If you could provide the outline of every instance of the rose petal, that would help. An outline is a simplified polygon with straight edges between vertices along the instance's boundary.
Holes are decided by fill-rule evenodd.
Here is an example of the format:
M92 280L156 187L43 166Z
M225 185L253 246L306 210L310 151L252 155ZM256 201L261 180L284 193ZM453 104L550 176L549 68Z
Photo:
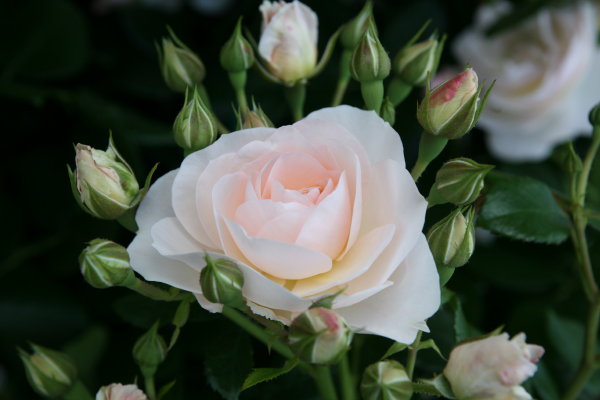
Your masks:
M366 332L384 336L402 343L411 344L415 338L418 330L417 325L435 313L440 303L440 296L439 279L436 267L425 237L420 235L417 245L390 278L394 285L360 302L349 307L339 308L335 310L345 318L352 327L362 329Z
M292 244L273 240L258 238L251 238L244 232L240 225L230 220L225 220L226 224L233 239L246 258L255 266L265 272L281 279L302 279L326 272L330 270L332 265L331 259L322 253Z
M375 112L371 111L359 110L353 107L347 106L337 106L339 107L326 108L313 112L304 119L309 120L317 119L335 122L341 125L359 141L367 152L369 160L373 163L377 163L384 160L389 159L395 160L405 169L405 162L402 143L398 134L389 124L381 119Z
M171 190L178 171L177 169L168 173L157 179L146 194L137 211L135 216L136 222L140 231L150 229L154 223L165 217L170 217L175 215L173 209L171 201Z

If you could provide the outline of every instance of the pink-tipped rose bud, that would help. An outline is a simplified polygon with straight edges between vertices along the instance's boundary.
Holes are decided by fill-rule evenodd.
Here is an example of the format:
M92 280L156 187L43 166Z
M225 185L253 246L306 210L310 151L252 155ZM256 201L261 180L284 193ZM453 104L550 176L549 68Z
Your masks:
M265 0L259 8L263 16L262 32L258 47L260 56L264 59L270 72L276 77L285 83L293 83L308 77L316 67L317 57L318 17L309 7L297 1L290 3L280 2L271 2Z
M473 128L483 104L479 104L479 94L481 90L478 84L478 78L473 69L467 68L466 70L432 90L428 90L425 98L418 108L417 115L420 124L427 133L437 136L441 136L447 139L456 139L461 137Z
M308 310L297 317L292 323L290 327L288 338L291 348L295 351L299 358L307 362L315 364L331 364L336 363L339 359L349 348L352 337L352 332L344 319L334 311L323 307L316 307Z
M125 385L118 383L114 383L109 385L101 387L96 395L95 400L147 400L147 396L134 384Z
M483 400L506 399L523 400L532 398L520 385L524 381L534 375L537 369L536 363L544 353L543 347L525 343L525 333L519 333L510 340L507 333L501 334L462 344L453 349L450 355L449 360L444 370L444 374L450 384L457 399Z

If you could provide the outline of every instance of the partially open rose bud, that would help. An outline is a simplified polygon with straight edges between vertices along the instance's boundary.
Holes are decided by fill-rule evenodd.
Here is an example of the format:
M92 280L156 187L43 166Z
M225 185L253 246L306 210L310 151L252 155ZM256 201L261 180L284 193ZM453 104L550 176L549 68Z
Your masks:
M118 244L106 239L93 239L82 252L79 258L80 268L82 274L87 282L93 287L102 289L115 286L119 286L135 279L135 275L129 264L129 256L126 249Z
M194 87L202 82L205 76L206 72L204 65L198 56L190 49L170 31L170 38L163 38L161 47L157 47L161 71L165 82L170 89L176 92L185 93L186 89Z
M403 365L396 361L392 360L385 360L373 364L366 368L363 375L360 388L363 400L407 400L411 398L413 391L411 381L406 372Z
M286 83L293 83L308 77L314 70L317 60L318 17L309 7L298 1L287 3L282 1L272 2L265 0L260 7L263 18L262 32L258 46L259 53L266 63L269 70L274 76Z
M273 123L262 109L261 107L253 103L252 110L248 110L244 113L238 116L238 129L245 129L261 127L274 127Z
M86 145L80 144L76 145L76 162L75 185L80 197L78 201L86 211L99 218L106 219L115 219L119 217L133 206L133 202L139 191L139 186L131 168L116 150L111 140L106 151L98 150Z
M349 348L352 337L352 332L343 318L334 311L323 307L316 307L308 310L297 317L292 323L290 327L288 339L291 347L301 360L314 364L331 364L336 363L339 359Z
M424 130L429 134L443 137L447 139L456 139L461 137L472 129L484 104L479 102L479 94L481 90L479 86L477 74L471 68L467 69L452 79L431 90L427 90L426 97L420 104L417 111L417 118Z
M134 384L125 385L118 383L114 383L109 385L101 387L96 395L95 400L147 400L147 396Z
M532 399L521 385L523 381L534 375L537 369L536 363L544 353L544 349L540 346L525 343L525 334L521 333L515 336L510 340L507 332L502 334L464 343L454 348L450 354L444 373L457 399L482 400L499 400L503 399L524 400Z
M459 208L433 226L432 226L427 234L427 239L434 258L438 267L444 267L455 268L464 265L469 259L474 251L475 239L474 220L474 209L470 207L464 216L461 208Z
M45 397L55 398L63 396L72 386L75 381L77 373L76 367L70 357L63 353L37 345L31 344L33 352L31 355L19 348L19 355L25 367L27 379L34 390L39 394Z

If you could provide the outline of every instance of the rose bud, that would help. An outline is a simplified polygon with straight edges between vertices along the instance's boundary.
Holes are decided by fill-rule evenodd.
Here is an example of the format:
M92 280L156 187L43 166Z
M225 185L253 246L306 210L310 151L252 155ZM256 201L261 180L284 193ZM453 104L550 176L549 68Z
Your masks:
M479 95L481 88L478 84L477 74L471 68L467 69L452 79L431 90L427 89L426 98L418 105L417 119L426 132L435 136L441 136L447 139L456 139L461 137L472 129L483 106L485 101L479 104Z
M162 43L162 50L157 46L161 71L165 82L170 89L176 92L185 93L186 89L194 87L203 81L206 73L204 65L198 56L181 41L175 35L170 29L170 38L163 38Z
M111 139L106 151L98 150L84 144L77 144L75 148L76 154L76 171L74 181L76 189L79 195L77 200L84 209L95 217L106 219L116 219L132 207L134 201L139 191L139 186L131 168L117 151Z
M187 91L182 111L180 111L175 120L173 127L174 138L177 144L188 154L206 147L213 143L217 137L218 130L215 118L202 100L197 90L195 88L190 99L188 99Z
M318 17L309 7L298 1L287 3L282 1L272 2L265 0L260 7L263 18L261 35L258 46L259 53L266 63L269 70L273 75L285 83L291 84L308 77L316 67L317 55Z
M126 249L118 244L106 239L93 239L82 252L79 258L80 268L82 274L85 280L92 286L99 289L107 288L115 286L126 286L126 283L135 279L135 275L129 264L129 256Z
M252 111L251 109L241 115L238 115L238 129L246 129L260 127L274 127L274 124L272 122L264 112L261 107L253 103Z
M368 400L407 400L411 398L413 392L412 387L411 380L408 376L402 364L393 360L386 360L372 364L365 369L361 383L360 388L363 399Z
M341 31L340 37L340 41L344 50L353 51L363 37L368 25L369 19L372 15L372 11L373 5L371 1L367 1L358 15L344 25Z
M34 390L39 394L45 397L55 398L63 396L72 386L76 380L77 371L73 361L66 354L37 345L31 344L33 353L29 354L22 349L18 349L20 358L24 364L28 381Z
M450 354L444 373L457 399L481 400L498 399L511 399L520 400L531 399L531 397L520 384L524 381L534 375L537 369L536 363L544 353L543 347L525 343L525 333L518 334L510 340L507 332L502 334L464 343L454 348Z
M387 53L381 44L379 40L372 16L369 20L368 27L352 55L350 67L353 78L360 82L362 95L368 108L379 113L383 99L383 80L390 74L390 59Z
M158 332L158 321L151 328L136 341L133 350L133 358L140 368L144 376L153 376L158 367L165 359L167 352L167 347L165 342Z
M313 364L335 364L345 352L349 350L352 337L352 332L344 319L334 311L323 307L315 307L304 312L294 319L289 330L288 339L290 346L300 359Z
M478 198L484 186L484 178L494 166L490 165L480 164L468 158L456 158L445 163L437 172L435 182L431 188L428 199L429 206L448 202L457 205L461 205L470 204Z
M433 76L438 67L439 61L443 47L444 39L440 41L435 37L429 40L411 45L400 50L395 58L393 65L394 72L401 80L410 85L415 86L424 86L429 75Z
M462 211L462 207L457 209L449 215L431 227L427 235L427 239L434 258L438 267L445 267L454 268L459 267L467 263L473 252L475 243L474 214L474 207L469 207L465 217Z
M239 72L247 70L252 67L255 60L253 50L249 42L244 37L241 30L242 25L240 18L231 37L223 46L220 53L220 62L222 67L229 72Z
M207 255L205 257L206 265L202 270L200 276L200 284L204 297L210 302L223 304L234 308L238 308L245 304L242 292L244 281L244 275L235 263L226 259L213 259Z
M588 116L589 118L590 123L595 127L600 127L600 103L598 103L591 109Z
M96 395L95 400L147 400L146 394L139 389L135 384L124 385L119 383L114 383L109 385L101 387Z

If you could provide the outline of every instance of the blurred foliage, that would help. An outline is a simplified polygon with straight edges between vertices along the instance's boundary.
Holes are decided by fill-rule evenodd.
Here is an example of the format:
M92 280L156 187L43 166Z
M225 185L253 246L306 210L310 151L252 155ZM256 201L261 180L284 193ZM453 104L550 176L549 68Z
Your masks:
M88 286L80 276L76 259L87 241L101 236L126 245L133 236L114 223L92 219L81 211L71 197L65 164L74 162L73 144L80 142L104 149L111 128L118 147L141 180L155 162L161 162L156 177L176 167L182 157L169 132L183 99L166 88L160 75L154 44L165 34L169 24L183 41L199 53L206 65L209 77L205 83L218 117L230 127L234 127L233 94L218 63L219 47L229 36L240 14L250 30L259 36L258 1L228 0L196 1L201 7L193 9L186 3L179 10L167 11L135 3L101 11L92 1L0 0L0 117L3 135L0 208L4 211L0 266L0 400L34 399L14 346L23 346L28 340L65 351L77 361L83 381L95 393L98 387L112 382L132 383L140 375L130 355L133 342L158 318L161 322L161 332L170 336L176 304L153 302L121 289L97 290ZM580 354L584 299L573 268L574 256L568 241L560 245L526 244L481 231L473 259L450 280L448 301L429 322L433 337L446 357L455 342L474 333L474 325L486 333L504 324L510 334L526 331L530 342L542 344L548 350L539 372L530 384L537 398L553 400L569 379ZM221 317L193 306L190 321L157 375L158 384L177 383L164 399L235 398L251 367L280 367L284 361ZM453 37L471 22L477 0L436 0L408 1L378 0L374 9L383 45L393 56L427 19L432 19L431 28ZM443 156L432 165L418 185L428 189L439 166L452 157L468 155L479 162L498 164L497 170L533 178L548 185L555 194L565 193L564 180L552 159L537 165L503 165L486 153L481 132L476 131L460 141L452 142ZM278 378L277 385L259 384L243 392L241 398L317 398L309 378L295 370ZM354 16L363 4L359 0L306 1L320 16L320 50L337 27ZM254 72L249 78L248 91L278 126L292 120L282 102L282 88L263 82ZM421 95L415 90L396 117L396 127L403 139L408 166L415 160L419 132L412 105ZM352 369L356 374L384 354L391 342L385 338L358 335L353 344ZM331 65L308 86L307 111L329 105L337 75L337 52ZM445 362L431 350L422 351L417 366L423 374L438 372ZM600 164L595 163L589 197L590 208L600 215ZM595 265L600 265L600 232L593 232L589 238ZM359 86L352 81L345 101L361 105ZM585 390L586 399L600 396L600 374ZM428 216L428 226L450 210L437 206ZM444 52L442 64L453 62L449 51ZM530 1L522 7L536 7L541 1ZM578 148L585 148L586 140L580 140ZM402 361L406 352L395 355Z

